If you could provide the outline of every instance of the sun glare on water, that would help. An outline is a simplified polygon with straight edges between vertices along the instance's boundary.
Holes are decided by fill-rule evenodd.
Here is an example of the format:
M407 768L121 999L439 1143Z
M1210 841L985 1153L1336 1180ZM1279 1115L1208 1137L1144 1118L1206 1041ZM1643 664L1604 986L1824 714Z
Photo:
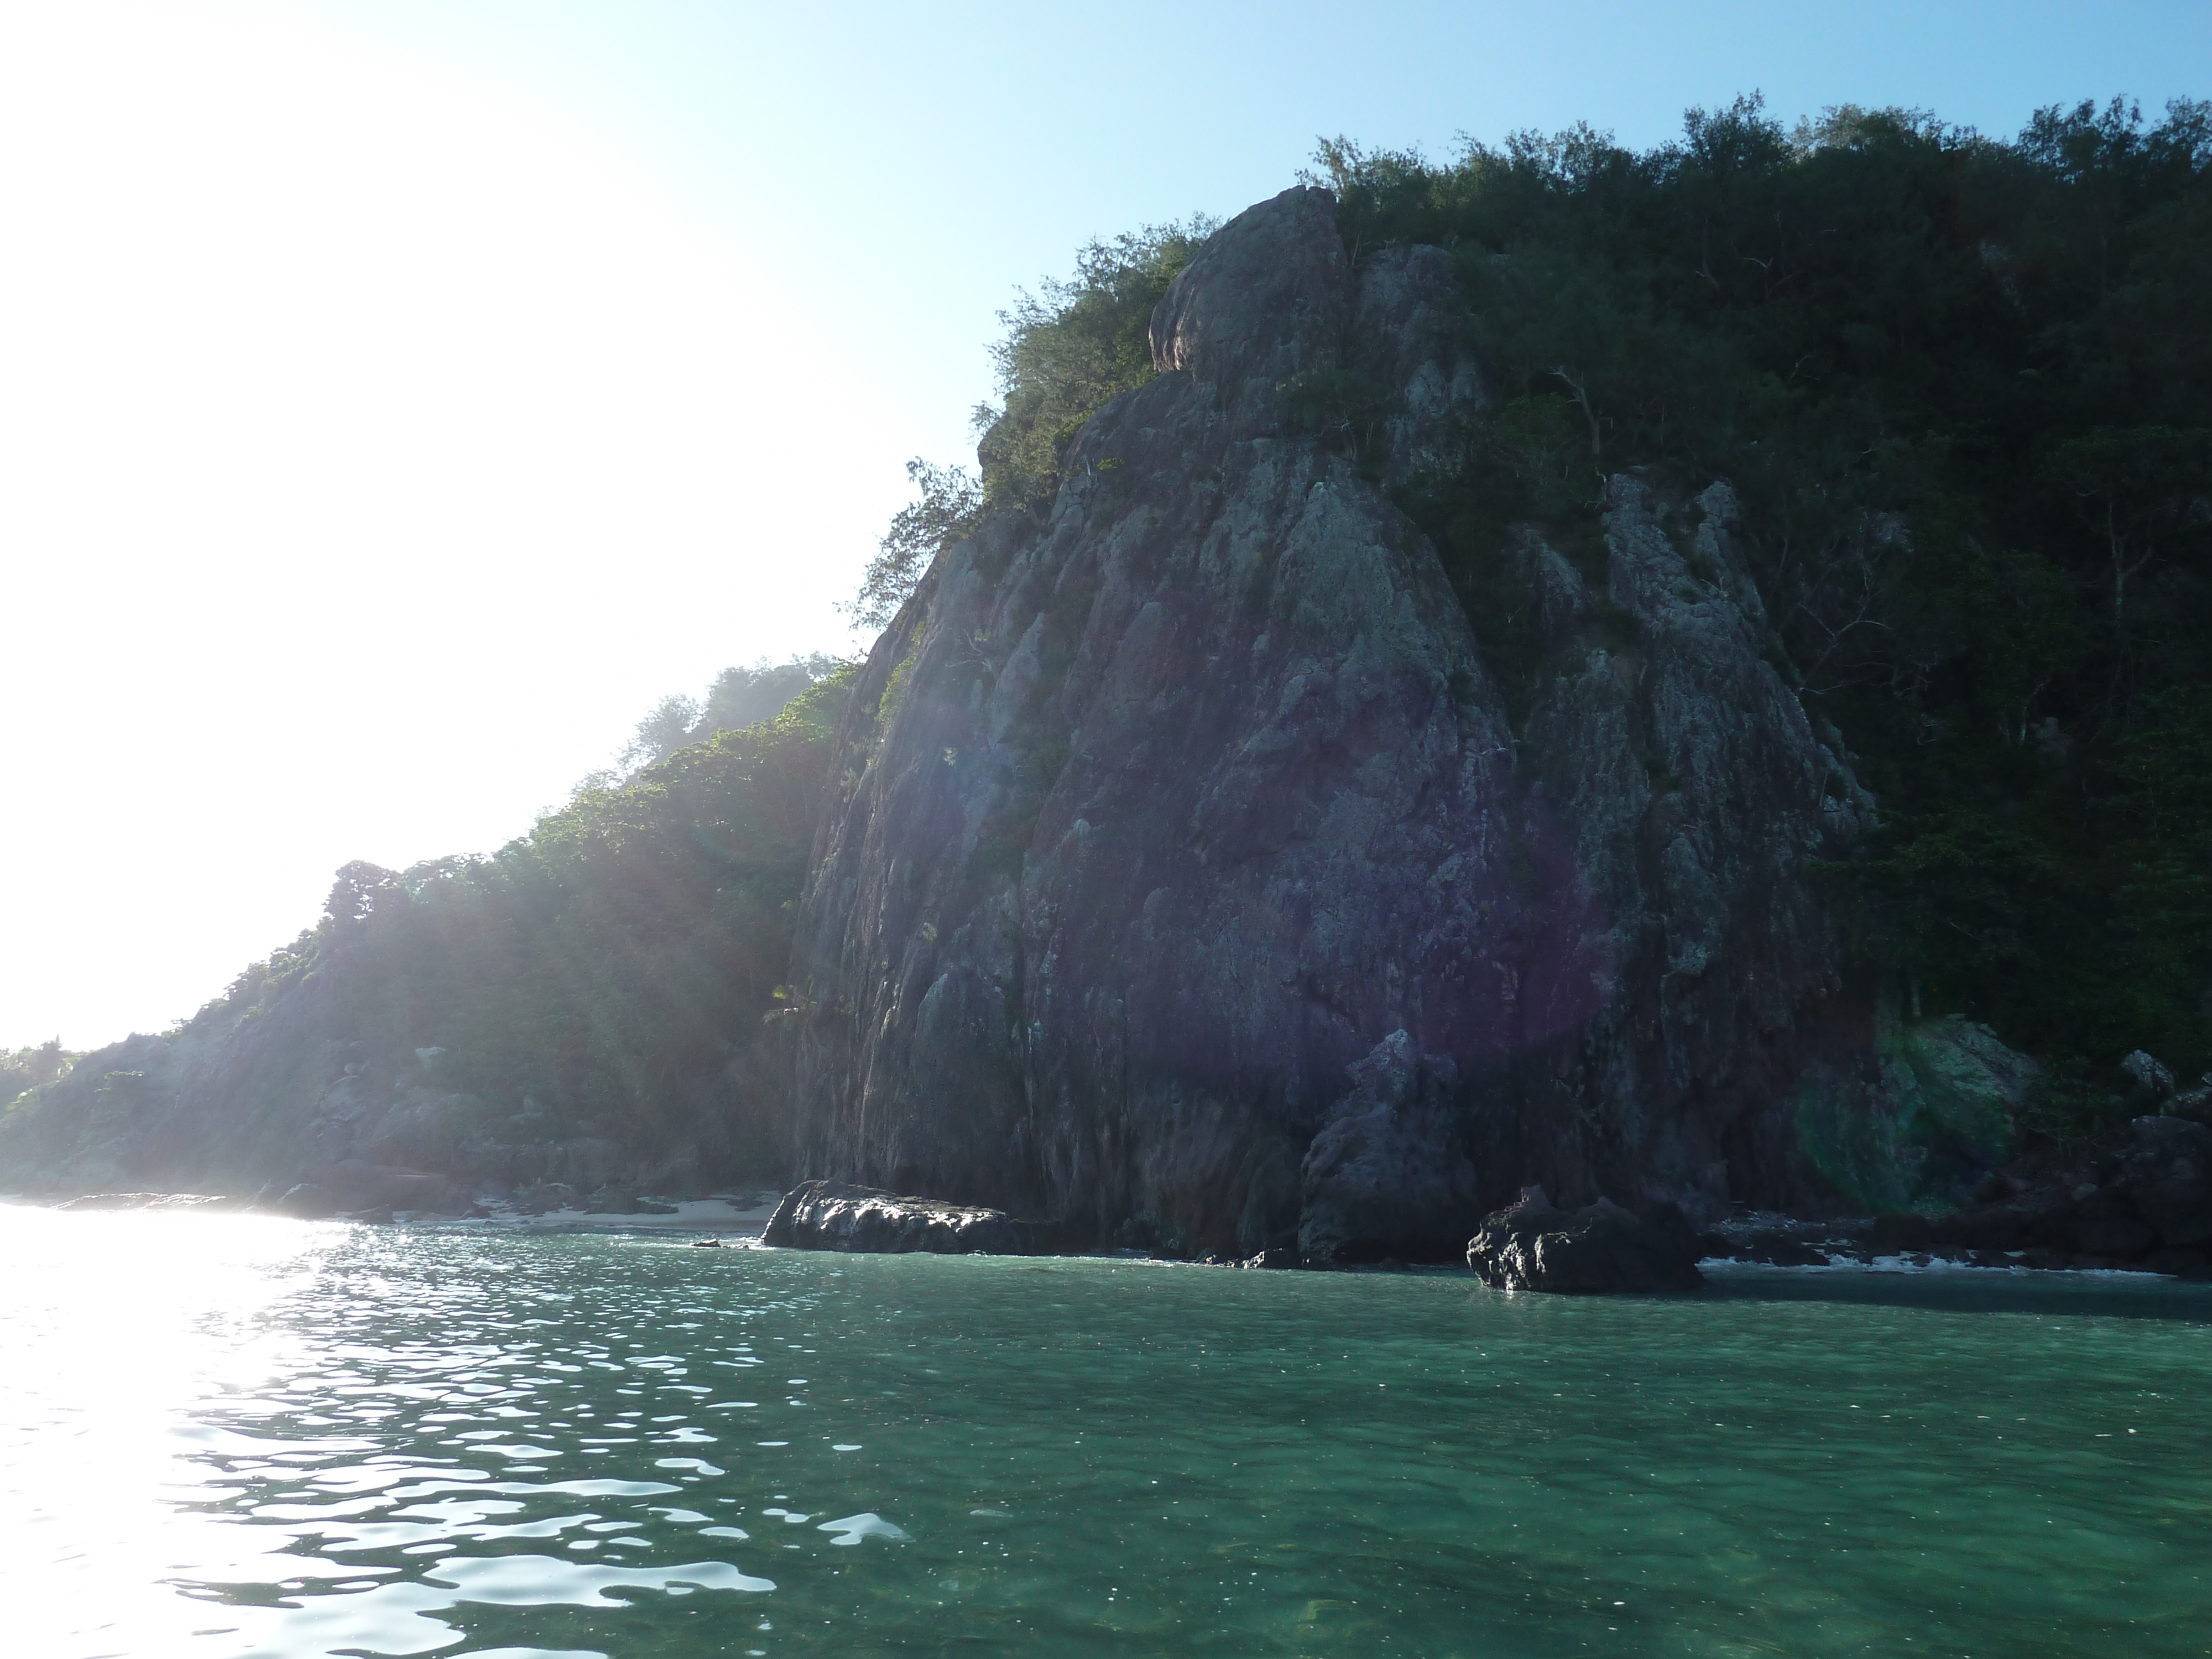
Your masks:
M180 1462L222 1432L192 1416L205 1401L246 1396L279 1362L290 1338L258 1316L307 1278L338 1233L275 1218L96 1213L74 1216L0 1205L0 1257L9 1263L0 1304L8 1360L0 1395L0 1574L19 1577L9 1607L12 1650L25 1655L157 1650L198 1608L181 1601L166 1582L179 1577L259 1577L261 1571L236 1559L242 1545L281 1547L287 1539L224 1526L175 1501L184 1487L198 1500L216 1495Z

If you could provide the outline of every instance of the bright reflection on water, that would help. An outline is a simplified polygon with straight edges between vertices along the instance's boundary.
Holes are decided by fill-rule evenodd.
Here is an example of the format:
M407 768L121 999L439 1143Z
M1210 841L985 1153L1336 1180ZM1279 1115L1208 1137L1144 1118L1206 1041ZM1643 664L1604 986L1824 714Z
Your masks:
M0 1502L8 1651L46 1659L108 1655L747 1655L921 1653L1522 1656L2204 1654L2212 1642L2212 1292L2180 1285L1744 1273L1700 1299L1583 1302L1499 1296L1459 1277L1252 1273L1110 1261L856 1257L693 1249L659 1237L486 1236L198 1216L70 1215L0 1206Z

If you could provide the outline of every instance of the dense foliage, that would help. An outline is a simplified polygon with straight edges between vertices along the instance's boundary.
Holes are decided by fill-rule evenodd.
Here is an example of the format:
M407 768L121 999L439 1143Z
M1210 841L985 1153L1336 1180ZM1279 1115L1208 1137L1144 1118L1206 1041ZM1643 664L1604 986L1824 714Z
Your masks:
M1154 373L1149 343L1150 315L1170 284L1217 225L1202 215L1186 223L1150 227L1083 247L1072 280L1046 279L1038 294L1020 293L1013 309L998 314L1006 332L990 349L1003 404L980 404L974 413L981 476L915 458L906 469L917 495L891 521L848 611L859 627L886 628L943 548L973 532L987 507L1025 506L1049 495L1058 484L1066 448L1085 422L1109 398L1149 381Z
M0 1164L52 1167L92 1136L125 1132L137 1158L157 1167L190 1164L201 1138L259 1122L307 1156L301 1110L341 1071L357 1075L364 1098L400 1101L360 1152L374 1159L481 1175L550 1167L514 1150L588 1140L607 1146L613 1164L644 1168L671 1148L695 1148L700 1179L765 1173L781 1144L788 1054L773 1024L836 725L854 677L848 665L806 689L771 720L682 746L621 785L590 787L494 855L431 860L397 872L358 861L340 870L321 921L165 1037L135 1037L92 1057L0 1117Z
M1085 420L1109 398L1149 381L1154 373L1149 342L1150 315L1170 283L1218 224L1197 215L1187 223L1157 226L1090 244L1079 253L1074 278L1047 281L1038 295L1023 293L1012 310L999 314L1006 333L992 349L1003 406L981 405L975 412L985 495L990 504L1021 504L1049 493L1056 484L1066 448Z
M942 548L972 532L984 507L981 483L964 468L939 466L917 457L908 463L908 476L917 490L916 499L895 515L864 575L857 598L846 608L856 626L880 630L887 628Z
M771 719L803 690L836 673L843 665L840 659L813 653L775 664L763 658L753 665L726 667L714 680L703 700L679 694L666 696L641 720L612 768L591 774L582 783L585 788L610 788L689 744L703 742L724 731L741 729Z
M55 1080L65 1074L79 1056L64 1049L58 1039L50 1039L46 1042L11 1051L0 1050L0 1107L4 1107L27 1090Z
M773 720L682 747L621 787L588 789L489 860L440 860L395 874L354 866L336 886L325 922L309 936L312 953L358 980L354 1012L365 1027L388 1021L393 1039L448 1050L441 1066L458 1088L479 1090L512 1112L526 1095L552 1119L544 1133L578 1125L647 1138L678 1129L699 1103L685 1095L755 1039L789 962L793 918L826 776L829 745L851 676L843 672L810 688Z
M1332 143L1321 154L1355 258L1394 242L1437 243L1455 252L1470 300L1464 324L1493 394L1449 465L1416 481L1403 502L1437 540L1480 632L1510 626L1504 526L1533 520L1571 549L1594 534L1601 472L1636 466L1685 497L1716 477L1735 484L1780 665L1848 738L1885 820L1865 858L1832 872L1871 960L1886 965L1907 1003L1990 1019L2010 1039L2083 1069L2142 1044L2193 1072L2212 1061L2212 105L2178 102L2154 125L2124 103L2041 112L2016 141L1996 142L1912 112L1835 110L1788 133L1753 100L1688 118L1683 141L1637 154L1587 130L1470 147L1450 164Z

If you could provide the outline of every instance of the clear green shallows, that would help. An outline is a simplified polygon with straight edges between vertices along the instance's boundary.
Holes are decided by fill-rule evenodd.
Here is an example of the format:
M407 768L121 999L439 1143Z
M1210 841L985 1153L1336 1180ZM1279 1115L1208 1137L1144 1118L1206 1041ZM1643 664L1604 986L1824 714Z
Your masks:
M1261 1273L1115 1261L877 1258L690 1248L671 1238L367 1229L203 1216L75 1215L0 1209L0 1463L12 1652L76 1656L1028 1654L1366 1656L2205 1654L2212 1644L2212 1290L2136 1279L1736 1271L1696 1298L1573 1301L1491 1293L1462 1275Z

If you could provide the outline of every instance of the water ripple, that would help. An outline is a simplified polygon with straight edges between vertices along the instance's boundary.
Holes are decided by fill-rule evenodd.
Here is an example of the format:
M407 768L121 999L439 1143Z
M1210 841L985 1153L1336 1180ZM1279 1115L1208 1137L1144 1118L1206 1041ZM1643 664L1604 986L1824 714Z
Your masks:
M2191 1544L2212 1519L2212 1297L2191 1292L2068 1303L2029 1292L1744 1284L1698 1300L1571 1304L1496 1296L1454 1278L1206 1273L1117 1262L1031 1262L690 1251L672 1241L0 1212L0 1245L21 1271L0 1292L0 1340L39 1342L53 1367L0 1395L0 1495L22 1516L2 1559L19 1580L10 1650L46 1656L678 1656L926 1649L1066 1654L1851 1654L1871 1650L2197 1652L2210 1583ZM741 1401L728 1388L763 1369L788 1392Z

